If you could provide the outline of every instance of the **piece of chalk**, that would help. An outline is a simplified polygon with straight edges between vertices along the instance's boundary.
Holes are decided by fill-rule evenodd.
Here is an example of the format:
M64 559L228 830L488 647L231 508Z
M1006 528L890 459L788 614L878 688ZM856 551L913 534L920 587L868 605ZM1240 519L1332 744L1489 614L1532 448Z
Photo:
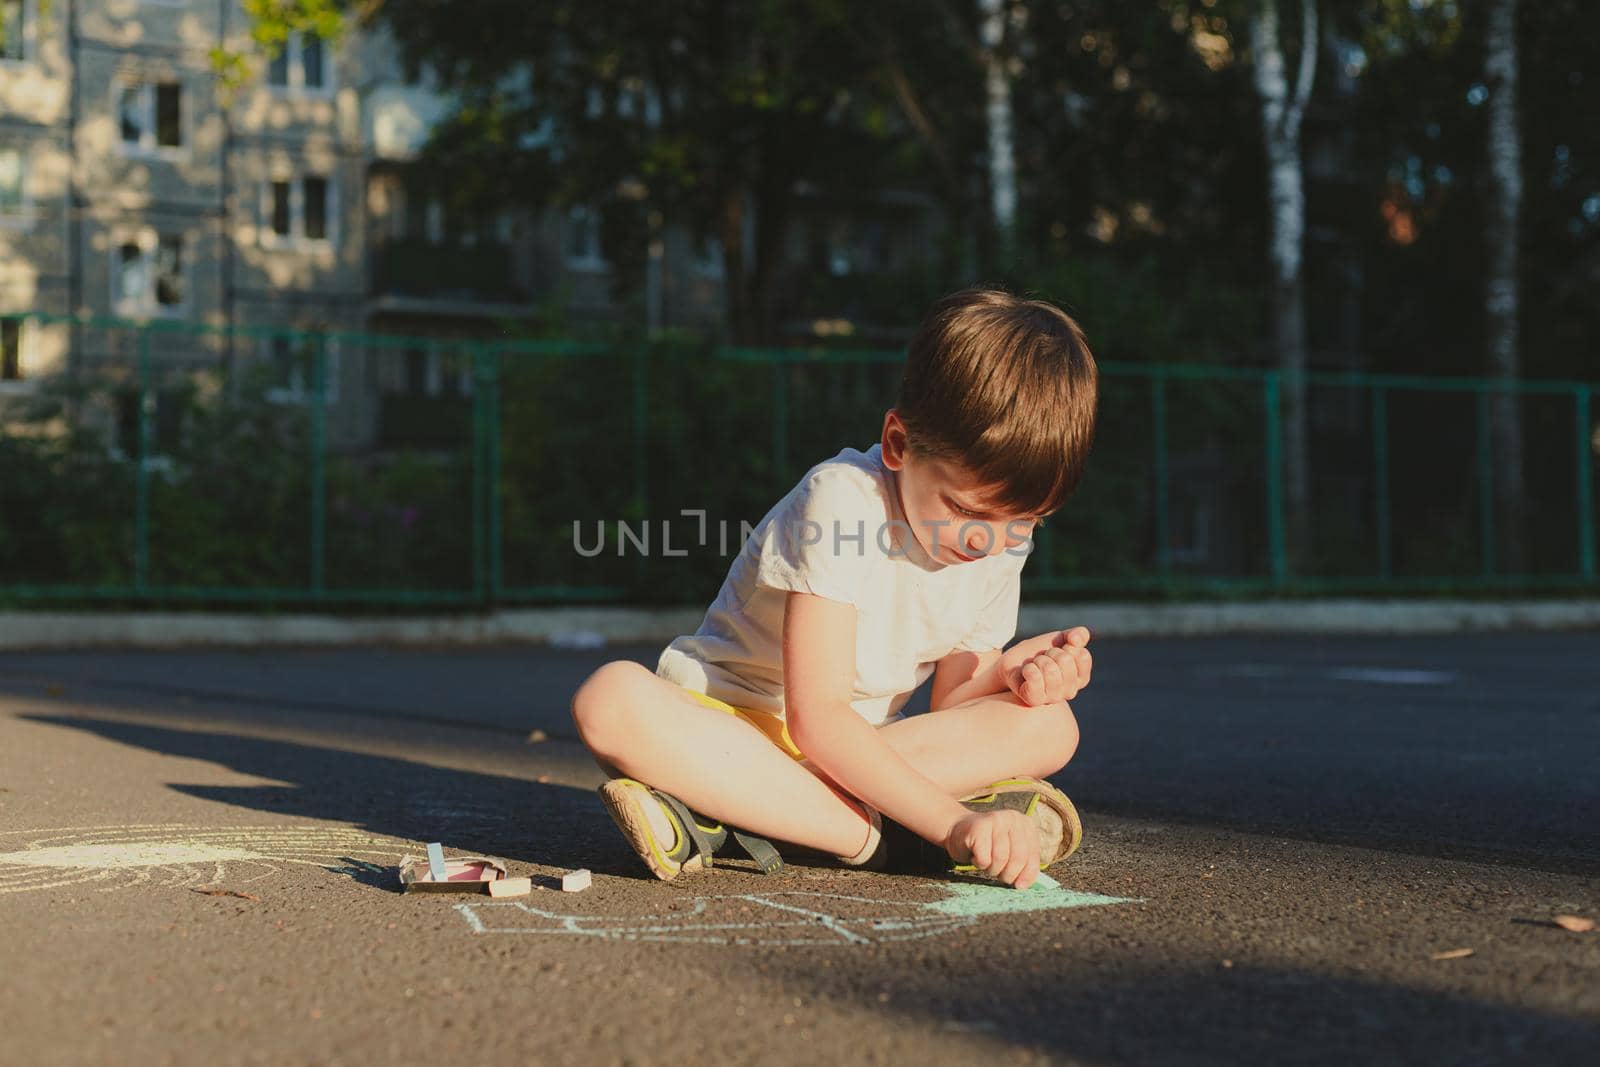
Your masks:
M530 877L500 879L488 882L488 892L491 897L511 897L529 895L532 889L532 881Z
M1060 885L1050 875L1041 872L1032 884L1031 888L1059 889Z
M592 875L588 869L579 869L562 875L562 891L567 892L577 892L590 888L592 884Z
M430 874L433 881L442 882L448 879L441 843L435 842L426 845Z

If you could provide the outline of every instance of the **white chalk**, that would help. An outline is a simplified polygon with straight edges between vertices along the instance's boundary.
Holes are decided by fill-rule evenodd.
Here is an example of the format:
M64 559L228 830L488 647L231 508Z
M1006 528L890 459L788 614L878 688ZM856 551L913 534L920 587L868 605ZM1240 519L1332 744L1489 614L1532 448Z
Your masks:
M567 892L578 892L590 888L592 884L592 875L588 869L579 869L562 875L562 891Z
M532 882L530 877L496 879L487 883L489 895L493 897L508 897L529 895L532 890Z
M436 882L442 882L448 880L441 843L436 842L426 845L430 876Z

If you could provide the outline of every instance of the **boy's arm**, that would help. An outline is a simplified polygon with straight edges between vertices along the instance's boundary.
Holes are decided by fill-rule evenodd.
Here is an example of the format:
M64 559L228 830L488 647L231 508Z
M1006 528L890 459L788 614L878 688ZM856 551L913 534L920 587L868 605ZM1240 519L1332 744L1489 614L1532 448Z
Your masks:
M956 824L970 813L896 753L849 705L855 668L855 607L808 593L790 591L786 599L783 633L784 683L787 725L791 738L813 763L847 791L927 840L946 844Z
M954 706L976 698L1010 691L1001 669L1002 649L984 651L954 651L940 659L935 668L930 699L930 710L935 711Z

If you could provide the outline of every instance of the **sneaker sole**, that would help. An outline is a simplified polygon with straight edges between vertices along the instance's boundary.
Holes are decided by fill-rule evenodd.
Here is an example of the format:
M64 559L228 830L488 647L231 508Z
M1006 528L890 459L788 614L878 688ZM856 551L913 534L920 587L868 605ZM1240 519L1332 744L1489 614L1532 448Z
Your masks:
M681 863L673 860L652 829L644 803L659 804L643 784L630 779L613 779L602 785L599 792L606 809L628 842L655 877L663 881L671 881L681 873L701 869L701 858L696 855Z
M963 803L977 801L1004 793L1031 792L1038 797L1030 812L1041 833L1041 846L1053 845L1049 855L1045 847L1041 847L1041 869L1045 869L1073 854L1081 844L1083 833L1081 818L1070 800L1061 790L1041 779L1023 777L1003 780L993 783L983 791L962 799ZM1056 817L1052 820L1047 817L1052 814Z

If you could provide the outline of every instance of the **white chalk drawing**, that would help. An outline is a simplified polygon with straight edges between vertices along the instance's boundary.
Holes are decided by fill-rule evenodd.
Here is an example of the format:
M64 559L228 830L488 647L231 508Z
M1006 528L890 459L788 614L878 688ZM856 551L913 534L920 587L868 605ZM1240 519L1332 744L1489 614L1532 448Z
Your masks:
M970 927L987 917L1002 914L1127 903L1136 901L1040 885L1022 893L989 883L925 883L928 900L894 900L810 891L672 897L651 915L584 913L581 908L604 904L604 896L558 897L562 910L548 910L517 900L455 905L473 933L562 936L625 941L652 941L731 945L858 946L931 937ZM222 828L189 825L153 824L0 831L0 895L68 887L106 893L137 886L178 888L208 885L236 887L259 882L293 866L308 866L349 875L390 873L403 854L417 851L417 843L340 826L281 825Z
M351 873L391 867L411 845L401 840L368 833L352 827L291 825L220 828L186 825L154 824L0 831L0 894L80 886L104 893L143 884L167 887L220 884L246 885L269 877L286 867L301 865Z
M681 897L669 902L668 910L644 915L585 914L550 910L519 901L462 903L455 906L474 933L556 936L623 941L681 942L724 945L860 946L933 937L973 926L988 915L1138 902L1132 898L1110 897L1058 888L1037 888L1022 892L995 885L928 883L927 888L942 893L940 900L897 901L822 892L798 891Z

